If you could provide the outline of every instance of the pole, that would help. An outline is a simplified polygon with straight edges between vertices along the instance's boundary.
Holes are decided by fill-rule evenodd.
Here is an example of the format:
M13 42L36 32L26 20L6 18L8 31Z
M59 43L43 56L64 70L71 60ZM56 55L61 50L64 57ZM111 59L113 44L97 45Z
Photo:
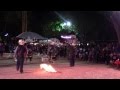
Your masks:
M22 11L22 32L27 32L27 11Z

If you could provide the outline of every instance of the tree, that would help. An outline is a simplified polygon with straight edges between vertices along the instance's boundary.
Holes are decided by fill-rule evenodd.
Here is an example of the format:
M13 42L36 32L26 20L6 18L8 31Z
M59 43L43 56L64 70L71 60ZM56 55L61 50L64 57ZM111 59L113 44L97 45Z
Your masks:
M45 23L47 24L43 27L44 29L43 28L44 32L47 32L45 36L48 36L46 35L51 36L57 37L61 35L61 34L73 32L73 31L77 34L78 33L76 29L75 25L68 26L66 25L62 25L65 23L63 21L57 20L56 21L52 21L48 23Z

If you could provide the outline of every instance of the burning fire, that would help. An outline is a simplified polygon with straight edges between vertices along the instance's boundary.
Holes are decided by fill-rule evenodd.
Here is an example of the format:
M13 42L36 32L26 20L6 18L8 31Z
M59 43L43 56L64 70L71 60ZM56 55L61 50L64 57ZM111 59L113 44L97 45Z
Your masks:
M48 72L57 72L51 65L45 64L40 64L40 69L42 69Z

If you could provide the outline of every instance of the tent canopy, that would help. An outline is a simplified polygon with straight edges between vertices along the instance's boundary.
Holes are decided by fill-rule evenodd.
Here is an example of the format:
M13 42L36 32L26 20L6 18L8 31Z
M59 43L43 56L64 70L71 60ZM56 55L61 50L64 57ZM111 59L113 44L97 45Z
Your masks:
M34 32L24 32L20 34L16 37L18 38L29 39L35 39L46 40L48 38L45 38L38 34Z

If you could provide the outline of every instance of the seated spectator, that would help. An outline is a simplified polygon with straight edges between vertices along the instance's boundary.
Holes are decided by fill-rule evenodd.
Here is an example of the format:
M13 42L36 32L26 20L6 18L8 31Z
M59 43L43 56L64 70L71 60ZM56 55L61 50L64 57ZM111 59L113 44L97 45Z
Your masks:
M115 64L114 62L118 59L118 57L116 53L111 53L110 56L111 57L110 64L112 66L116 65Z

